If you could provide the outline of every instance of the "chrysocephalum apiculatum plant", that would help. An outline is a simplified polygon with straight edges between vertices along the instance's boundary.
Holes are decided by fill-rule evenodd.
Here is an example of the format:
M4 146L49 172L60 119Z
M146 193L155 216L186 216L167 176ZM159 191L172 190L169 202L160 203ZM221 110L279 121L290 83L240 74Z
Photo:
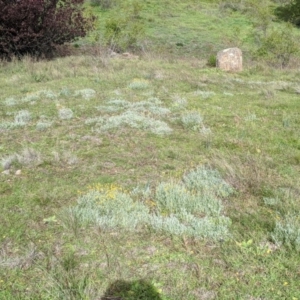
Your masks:
M294 249L298 251L300 251L300 216L294 213L289 213L281 219L277 221L273 232L271 235L272 239L278 246L283 245L289 248Z
M122 229L130 231L137 229L147 221L149 210L146 206L139 202L134 202L128 193L121 188L115 185L95 185L90 187L90 190L79 197L76 206L66 210L65 213L72 216L72 220L77 222L82 225L87 225L92 224L102 229L100 230L109 230ZM64 216L63 220L67 220ZM73 223L71 227L75 227Z
M165 135L169 134L173 131L165 121L158 119L166 116L172 112L167 108L162 106L162 102L157 98L150 98L146 100L137 102L131 102L121 99L113 99L108 101L101 106L97 106L97 110L110 114L103 117L101 116L87 119L85 123L88 125L95 124L96 131L100 133L125 126L136 129L147 131L157 135ZM118 114L111 115L113 113L120 113Z
M129 193L114 185L98 185L90 187L87 193L83 193L78 199L76 206L67 209L62 215L65 225L69 227L85 226L89 225L96 226L104 230L115 230L118 228L124 230L133 231L147 227L149 229L162 232L167 234L193 237L201 239L223 239L229 237L229 228L231 220L222 214L223 207L221 197L229 196L233 191L227 183L223 181L218 173L210 169L202 168L198 168L184 175L184 180L179 182L173 181L160 183L155 190L137 188Z

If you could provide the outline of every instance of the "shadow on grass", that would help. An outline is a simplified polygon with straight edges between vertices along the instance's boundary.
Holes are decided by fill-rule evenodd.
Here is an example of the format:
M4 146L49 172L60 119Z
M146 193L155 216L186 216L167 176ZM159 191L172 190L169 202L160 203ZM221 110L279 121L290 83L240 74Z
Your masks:
M129 281L117 280L108 287L104 295L100 300L162 300L159 293L155 287L146 281L142 280L133 281Z

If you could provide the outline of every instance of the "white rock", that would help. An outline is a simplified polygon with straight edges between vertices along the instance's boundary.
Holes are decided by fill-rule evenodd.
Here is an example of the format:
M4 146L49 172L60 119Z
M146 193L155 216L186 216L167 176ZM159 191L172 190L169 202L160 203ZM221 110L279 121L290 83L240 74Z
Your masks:
M238 48L229 48L219 51L217 54L217 59L216 66L222 70L234 72L238 72L243 70L242 59L242 51Z

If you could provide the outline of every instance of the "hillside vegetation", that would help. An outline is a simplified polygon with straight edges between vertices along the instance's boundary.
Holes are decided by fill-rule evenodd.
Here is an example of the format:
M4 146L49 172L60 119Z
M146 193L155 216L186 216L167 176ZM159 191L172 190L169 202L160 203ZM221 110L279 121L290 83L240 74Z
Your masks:
M300 203L300 93L298 29L277 20L273 13L279 2L261 1L260 7L253 1L142 1L116 1L92 0L85 5L98 17L96 29L87 36L60 50L61 55L51 60L38 60L31 57L0 62L0 299L11 300L22 299L126 299L194 300L199 299L299 299ZM227 73L214 68L215 54L222 48L240 46L244 55L244 72Z

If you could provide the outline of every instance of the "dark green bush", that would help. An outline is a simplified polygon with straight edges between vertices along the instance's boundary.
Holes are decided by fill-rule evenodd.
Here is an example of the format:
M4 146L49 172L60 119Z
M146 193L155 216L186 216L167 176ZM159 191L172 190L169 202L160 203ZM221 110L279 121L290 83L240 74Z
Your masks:
M88 31L93 28L94 17L88 17L84 16L83 7L84 0L0 0L0 57L21 56L27 54L39 57L44 55L48 56L52 53L56 46L75 40L76 38L85 36Z
M298 27L300 27L300 0L293 0L292 2L291 0L288 4L281 6L277 7L275 10L275 15L281 20L292 23Z
M261 45L257 51L257 55L263 58L267 62L274 66L283 68L287 67L293 55L299 53L299 44L292 30L292 25L284 27L280 29L272 29L264 36L260 39Z

